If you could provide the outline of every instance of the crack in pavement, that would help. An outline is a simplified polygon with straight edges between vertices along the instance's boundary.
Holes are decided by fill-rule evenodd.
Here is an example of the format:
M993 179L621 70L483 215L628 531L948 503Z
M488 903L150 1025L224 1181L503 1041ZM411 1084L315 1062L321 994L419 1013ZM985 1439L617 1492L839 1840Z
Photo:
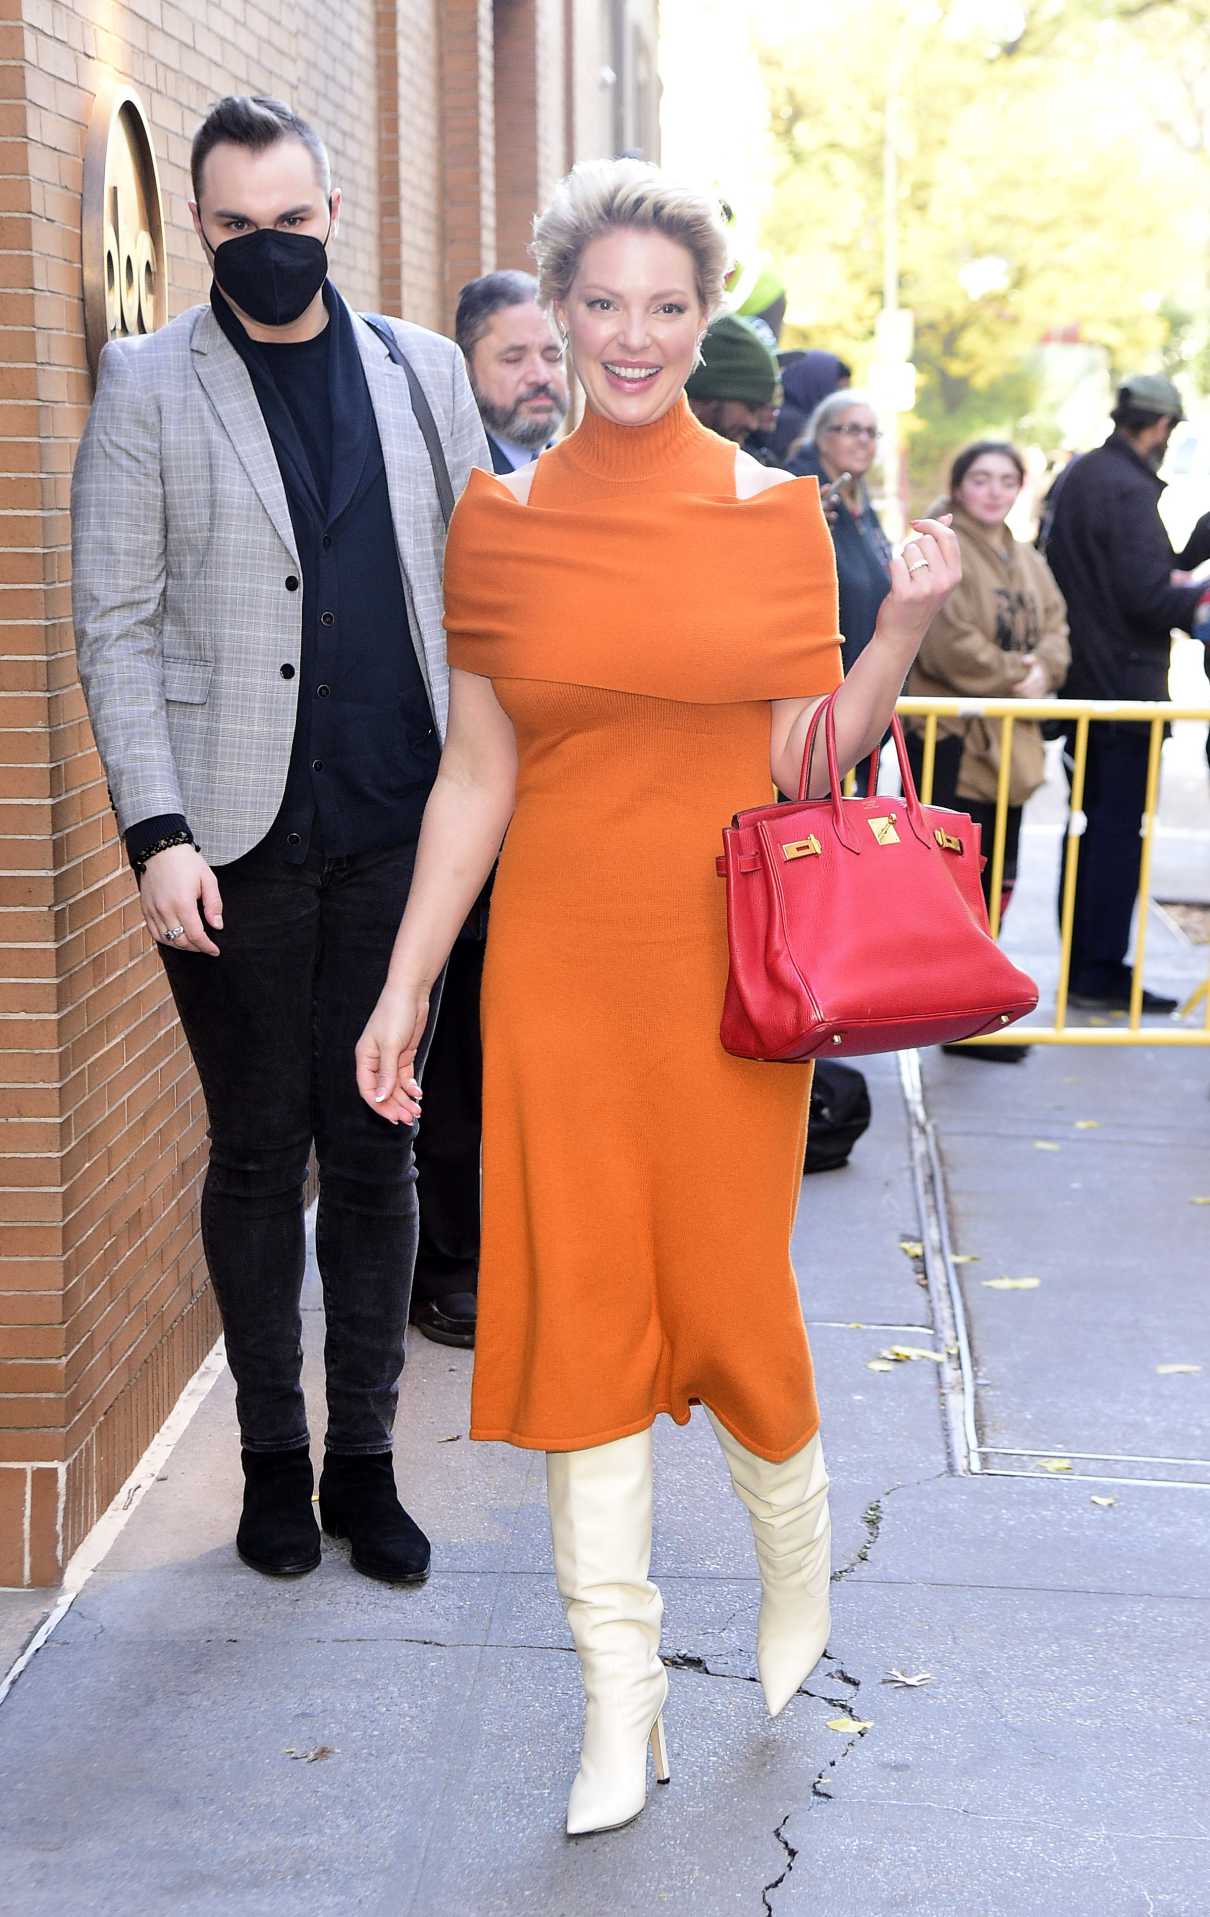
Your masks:
M866 1563L879 1539L884 1518L886 1501L896 1492L948 1476L948 1471L927 1474L923 1479L888 1487L868 1504L862 1516L867 1538L849 1563L833 1571L831 1581L838 1582L849 1576L860 1564ZM852 1711L862 1687L862 1680L848 1672L833 1653L825 1651L822 1660L834 1666L829 1676L849 1687L849 1695L832 1696L800 1685L798 1694L823 1702L846 1716ZM766 1917L775 1917L773 1898L791 1874L799 1852L786 1835L786 1827L795 1813L793 1808L784 1815L774 1832L774 1837L786 1859L782 1872L762 1889L762 1907ZM842 1749L824 1765L812 1780L809 1810L817 1803L831 1803L834 1795L828 1785L830 1775L867 1735L863 1729L847 1737ZM687 1668L700 1668L711 1674L703 1659L697 1659Z
M787 1856L787 1862L780 1876L764 1888L761 1896L766 1917L774 1917L773 1908L770 1898L785 1880L793 1869L798 1853L797 1848L791 1844L785 1835L785 1827L793 1813L788 1811L773 1834Z
M879 1497L870 1502L863 1513L862 1520L866 1530L866 1539L848 1564L832 1571L831 1582L838 1582L850 1575L859 1565L868 1561L871 1552L879 1537L884 1516L884 1501L893 1491L902 1487L892 1486Z
M866 1506L862 1519L867 1534L864 1542L848 1563L831 1572L831 1582L838 1582L848 1577L860 1565L868 1562L873 1547L877 1543L886 1514L885 1501L898 1492L947 1479L952 1475L946 1468L938 1472L928 1473L922 1478L891 1485Z

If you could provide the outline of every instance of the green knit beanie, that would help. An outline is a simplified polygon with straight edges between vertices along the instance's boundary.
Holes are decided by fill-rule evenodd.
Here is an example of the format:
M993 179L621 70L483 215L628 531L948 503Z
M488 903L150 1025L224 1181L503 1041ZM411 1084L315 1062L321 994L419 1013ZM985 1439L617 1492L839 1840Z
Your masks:
M759 407L771 403L780 375L775 356L749 324L739 317L728 313L717 318L707 330L702 347L704 363L691 374L685 387L689 399L733 399Z

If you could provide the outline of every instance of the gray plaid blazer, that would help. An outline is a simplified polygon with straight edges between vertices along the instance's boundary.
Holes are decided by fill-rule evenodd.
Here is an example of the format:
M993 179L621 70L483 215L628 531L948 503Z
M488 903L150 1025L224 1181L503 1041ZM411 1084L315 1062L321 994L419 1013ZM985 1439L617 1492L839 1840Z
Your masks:
M77 456L72 487L74 617L80 677L121 830L160 813L184 813L208 862L225 865L259 842L277 814L287 775L296 717L303 595L285 584L301 573L287 503L273 447L245 366L206 306L192 309L149 337L113 341L103 351L96 396ZM445 532L427 452L411 408L407 381L371 328L353 316L383 451L412 637L440 734L444 735L448 696L441 590ZM414 325L390 322L423 384L442 440L456 497L476 464L491 470L487 446L460 352L451 341Z

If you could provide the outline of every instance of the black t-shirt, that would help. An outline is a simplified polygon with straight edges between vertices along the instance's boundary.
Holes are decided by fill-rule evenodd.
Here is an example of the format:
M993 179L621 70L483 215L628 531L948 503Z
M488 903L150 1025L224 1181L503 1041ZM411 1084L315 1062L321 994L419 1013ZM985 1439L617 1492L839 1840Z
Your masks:
M327 328L312 338L300 342L258 344L301 441L309 463L320 500L326 510L330 498L332 469L332 418L331 389L328 366L329 346Z

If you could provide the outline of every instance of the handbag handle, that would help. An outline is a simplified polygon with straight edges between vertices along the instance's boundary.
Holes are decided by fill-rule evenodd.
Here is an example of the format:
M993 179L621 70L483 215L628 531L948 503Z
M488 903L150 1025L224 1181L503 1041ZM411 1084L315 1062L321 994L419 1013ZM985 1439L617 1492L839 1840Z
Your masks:
M859 847L846 830L842 808L842 776L840 772L836 737L835 704L839 687L817 705L809 724L804 747L798 787L798 803L804 803L817 728L823 723L829 775L831 807L837 836L850 850L858 851ZM895 744L908 820L914 834L926 847L932 843L921 806L907 753L902 725L897 713L891 719L891 734ZM880 754L877 747L871 753L869 782L872 795L876 790Z

